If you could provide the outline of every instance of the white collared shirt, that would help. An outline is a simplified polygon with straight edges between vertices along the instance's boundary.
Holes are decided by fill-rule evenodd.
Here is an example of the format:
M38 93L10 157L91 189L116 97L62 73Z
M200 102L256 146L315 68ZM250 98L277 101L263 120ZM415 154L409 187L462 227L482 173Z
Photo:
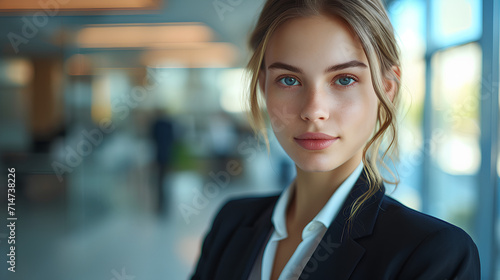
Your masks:
M363 170L363 164L361 161L358 166L344 182L339 187L316 216L304 228L302 232L302 240L280 274L278 280L295 280L299 278L302 271L310 258L314 252L331 223L335 218L352 188ZM249 280L269 280L271 276L277 245L279 241L287 238L288 236L286 225L286 210L290 199L290 195L293 193L295 184L291 183L283 192L278 199L272 215L272 222L274 227L266 246L262 248L250 274Z

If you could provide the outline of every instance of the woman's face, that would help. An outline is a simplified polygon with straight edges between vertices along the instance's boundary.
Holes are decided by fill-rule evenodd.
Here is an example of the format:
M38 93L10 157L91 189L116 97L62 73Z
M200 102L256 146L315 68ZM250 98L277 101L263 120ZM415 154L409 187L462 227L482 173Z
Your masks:
M289 20L281 25L271 37L264 57L265 69L260 73L259 82L264 93L268 112L275 135L286 152L300 169L311 172L331 171L345 164L357 165L361 159L364 145L371 136L376 123L378 99L373 88L368 61L359 40L341 20L324 16L314 16Z

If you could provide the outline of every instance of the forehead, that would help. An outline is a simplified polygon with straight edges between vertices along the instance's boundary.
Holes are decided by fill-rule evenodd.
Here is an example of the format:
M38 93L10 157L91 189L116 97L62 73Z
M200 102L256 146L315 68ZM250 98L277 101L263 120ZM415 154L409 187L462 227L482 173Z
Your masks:
M275 61L280 61L285 60L289 63L299 63L304 61L325 64L339 63L352 60L357 60L368 63L359 38L353 33L345 21L337 17L329 16L320 15L288 20L277 28L271 37L265 53L266 66Z

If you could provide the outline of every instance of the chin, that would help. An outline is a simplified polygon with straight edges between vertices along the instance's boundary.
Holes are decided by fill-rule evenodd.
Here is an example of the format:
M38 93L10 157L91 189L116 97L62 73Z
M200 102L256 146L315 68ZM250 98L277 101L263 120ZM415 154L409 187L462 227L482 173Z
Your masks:
M313 162L305 162L297 163L296 161L296 166L302 170L306 172L327 172L333 170L338 167L337 165L333 164L330 162L320 162L317 161Z
M320 168L303 168L299 167L302 171L307 172L314 173L318 173L331 171L331 169L327 169L323 168L319 169Z

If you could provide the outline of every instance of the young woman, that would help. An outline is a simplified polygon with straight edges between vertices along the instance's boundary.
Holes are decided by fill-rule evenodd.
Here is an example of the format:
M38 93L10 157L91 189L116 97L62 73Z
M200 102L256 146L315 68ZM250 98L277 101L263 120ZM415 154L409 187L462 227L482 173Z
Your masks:
M297 175L293 183L279 196L241 199L228 202L219 212L204 242L201 255L192 279L281 279L361 279L465 279L469 280L480 279L480 268L477 248L469 236L461 229L438 219L410 209L384 194L383 180L376 166L386 154L395 150L397 143L396 112L401 74L398 49L391 24L380 0L269 0L265 5L250 40L254 53L248 65L251 74L250 95L251 112L258 131L264 131L264 119L261 115L261 100L265 100L268 116L273 130L280 144L296 164ZM380 145L385 136L388 149L382 150Z

